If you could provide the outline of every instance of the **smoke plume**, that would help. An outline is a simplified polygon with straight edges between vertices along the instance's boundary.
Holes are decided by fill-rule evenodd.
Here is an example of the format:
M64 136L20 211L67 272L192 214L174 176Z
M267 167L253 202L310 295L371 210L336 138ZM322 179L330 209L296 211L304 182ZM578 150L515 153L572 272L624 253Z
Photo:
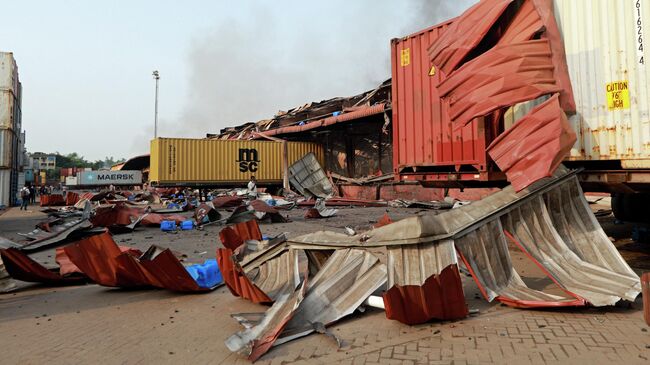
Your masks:
M348 96L373 88L390 77L390 39L406 35L458 15L476 0L391 1L387 0L348 1L332 0L318 3L312 2L282 1L245 3L247 17L228 18L194 40L188 58L190 70L189 93L180 124L191 133L199 136L209 132L216 132L225 127L272 117L279 110L285 110L312 101L318 101L337 96Z

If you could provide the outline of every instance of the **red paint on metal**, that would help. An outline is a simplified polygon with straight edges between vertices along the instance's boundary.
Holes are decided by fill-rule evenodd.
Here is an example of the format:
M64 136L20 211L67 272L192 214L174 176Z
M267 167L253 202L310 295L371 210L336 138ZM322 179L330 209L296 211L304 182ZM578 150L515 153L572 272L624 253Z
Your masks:
M567 155L574 144L577 138L560 106L559 95L555 94L552 98L533 109L525 116L502 134L488 147L488 152L500 169L504 172L516 191L520 191L540 179L551 176Z
M643 298L643 319L645 319L645 323L650 327L650 272L644 272L641 276L641 290Z
M555 79L551 48L548 39L528 41L506 45L497 46L475 59L467 63L440 83L439 90L441 95L449 105L449 115L452 121L460 126L464 126L476 118L484 116L501 108L534 99L543 95L559 92L562 88L558 85Z
M179 292L204 292L212 290L211 288L204 288L199 286L171 251L170 249L165 249L154 257L152 260L142 259L138 261L133 257L125 257L122 255L122 259L128 259L135 267L140 266L144 268L143 274L156 280L150 280L151 285Z
M160 226L162 221L174 221L178 224L188 219L181 215L173 214L163 215L165 214L152 213L148 213L139 223L144 226Z
M62 195L58 194L53 194L49 195L41 195L40 198L40 205L41 207L50 206L58 206L65 205L65 200L64 200Z
M479 2L464 12L460 17L456 18L446 31L440 37L430 44L428 51L429 56L436 68L448 75L461 64L479 44L512 2L512 0L484 0Z
M272 303L273 301L261 290L250 281L243 271L240 266L233 261L234 250L226 248L218 248L216 254L217 262L222 274L225 283L233 295L247 299L255 303Z
M339 191L343 198L349 198L361 200L373 200L376 198L378 186L370 186L366 185L362 186L356 185L337 185ZM313 202L311 205L313 206Z
M377 222L374 226L374 228L377 228L385 226L390 224L394 222L393 221L388 214L389 213L385 213Z
M7 249L0 249L0 255L5 268L11 277L18 280L41 283L49 285L63 285L82 284L88 281L87 277L81 275L77 276L65 276L61 273L57 273L49 270L20 251L12 247Z
M457 265L453 264L443 269L440 274L429 277L422 286L413 285L401 286L394 286L384 293L383 297L387 318L397 320L403 323L411 325L424 323L434 319L448 320L465 318L468 312L459 271Z
M382 103L371 106L361 108L358 110L341 114L336 116L332 116L325 118L309 122L302 125L282 127L266 131L259 133L266 136L270 136L303 132L317 128L326 127L335 124L349 121L383 113L387 106Z
M61 246L60 248L56 248L55 253L55 260L58 265L59 263L60 271L60 275L65 275L73 273L83 273L77 266L73 264L69 258L65 253L64 249Z
M233 250L237 249L240 246L247 240L255 240L259 241L262 240L262 234L260 230L258 222L254 219L249 221L240 223L222 229L219 234L222 244L227 248Z
M166 249L159 253L152 259L143 256L139 250L127 247L117 246L109 233L93 236L65 247L64 250L72 263L97 283L104 286L130 288L151 286L181 292L205 292L213 289L200 287L170 250Z
M128 273L130 268L123 267L123 262L117 260L117 258L123 252L114 241L109 233L104 233L86 238L80 241L64 247L65 254L69 257L71 262L79 268L84 273L94 281L100 285L114 287L138 287L151 285L146 276L140 275L136 277L132 273ZM135 251L131 251L124 254L131 254Z
M508 44L521 42L533 39L534 35L544 29L540 15L536 9L533 1L527 0L529 1L524 1L509 25L503 33L498 43L501 44Z
M65 205L67 206L71 206L76 204L79 200L79 194L76 194L78 193L68 191L66 194L65 199Z
M243 197L239 196L219 196L212 199L214 200L210 201L212 202L216 209L217 208L225 208L236 207L240 206L244 199Z
M561 88L560 95L560 104L563 110L573 113L576 109L572 88L569 76L564 45L560 32L553 13L553 9L552 0L529 0L522 3L515 16L501 37L498 43L506 45L533 39L535 35L541 33L542 37L549 40L552 52L552 62L554 66L554 72L556 81Z
M436 188L425 188L418 184L393 184L389 185L381 185L379 188L379 199L389 201L399 199L407 200L430 201L439 201L444 199L444 189Z
M307 279L305 279L291 296L286 301L278 311L278 312L282 317L278 318L274 318L274 326L263 333L261 335L258 339L253 340L251 346L251 352L248 357L249 361L254 362L267 352L268 352L289 322L293 317L298 309L307 289Z
M569 114L576 112L576 105L568 68L566 60L566 53L563 39L554 15L553 4L553 0L532 0L542 20L544 27L543 37L549 40L551 46L555 77L556 81L560 87L560 104L563 110Z
M444 74L435 70L431 76L432 66L426 51L427 47L455 23L441 24L403 38L393 40L391 44L392 64L393 168L396 176L405 171L457 171L459 166L463 165L479 173L487 171L488 157L484 149L491 140L490 134L485 127L485 121L479 120L458 130L453 128L448 111L448 105L442 101L437 85L444 79ZM402 59L402 55L408 55L408 62ZM475 180L473 172L469 177Z
M125 226L130 224L143 214L144 210L140 208L129 207L123 203L118 203L111 205L101 206L95 209L95 215L90 220L93 225L97 227Z
M256 303L272 303L273 301L261 290L250 281L241 268L233 259L235 250L241 246L246 240L261 240L262 236L257 220L252 220L240 223L222 229L220 233L220 238L225 248L219 248L216 253L217 261L225 283L233 295L242 297L250 300Z
M336 185L344 198L360 200L366 200L373 201L376 194L376 190L379 189L379 196L382 201L390 201L398 199L424 201L440 201L444 199L444 189L440 188L425 188L418 184L389 184L391 185L371 186L345 185ZM468 188L461 191L460 189L448 189L447 196L458 200L477 201L499 190L498 188ZM329 199L326 205L331 205ZM306 206L313 203L314 202L305 204Z

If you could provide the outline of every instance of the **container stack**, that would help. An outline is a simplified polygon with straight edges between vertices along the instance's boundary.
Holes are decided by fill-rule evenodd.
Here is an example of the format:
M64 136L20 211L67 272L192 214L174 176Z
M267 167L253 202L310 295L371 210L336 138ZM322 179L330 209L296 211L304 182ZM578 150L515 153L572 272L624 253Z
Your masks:
M19 173L22 167L20 161L23 153L21 129L22 128L21 117L22 86L19 80L17 65L12 53L0 52L0 206L10 206L16 203L18 188Z

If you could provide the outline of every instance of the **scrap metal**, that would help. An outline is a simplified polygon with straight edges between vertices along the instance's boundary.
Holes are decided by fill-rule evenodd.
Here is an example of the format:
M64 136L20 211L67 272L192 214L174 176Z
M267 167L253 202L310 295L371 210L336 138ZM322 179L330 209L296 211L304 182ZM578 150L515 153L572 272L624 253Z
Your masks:
M407 245L421 245L420 249L431 243L439 244L451 240L467 260L469 256L463 243L476 241L474 234L484 226L503 218L509 220L502 225L528 253L566 291L574 293L595 306L610 305L621 299L633 300L640 291L639 279L621 257L600 227L585 201L575 173L562 167L550 178L545 178L518 192L511 186L471 204L437 214L431 214L410 218L379 228L352 236L333 232L320 232L293 238L287 243L293 248L361 248L370 249L383 246L389 249L394 246ZM481 287L490 287L481 278L495 276L490 266L468 263ZM499 293L501 285L491 289L498 294L524 304L529 297L514 297L507 292ZM406 269L419 270L419 260L411 260ZM427 305L427 310L435 312L440 303L432 302ZM547 306L557 305L552 302L547 300ZM493 299L495 295L487 295L488 299ZM534 208L525 208L535 203Z
M256 221L240 223L232 227L227 227L219 234L225 247L217 249L217 261L226 284L233 295L242 297L256 303L273 303L281 293L286 283L298 284L300 267L298 253L294 250L277 251L272 255L266 257L265 261L254 261L261 252L269 252L249 248L248 242L259 242L261 235ZM268 243L271 248L278 246L280 242ZM285 241L282 237L279 241Z
M555 95L545 102L532 110L512 127L495 139L487 149L488 153L499 167L504 172L516 191L520 190L541 178L550 176L557 168L573 146L577 138L559 104L559 94Z
M322 332L324 327L354 312L374 292L382 287L387 280L386 267L373 255L362 250L349 249L335 251L316 275L305 284L304 280L299 288L286 296L286 289L275 303L264 315L258 324L234 335L225 341L230 350L244 353L251 361L255 361L272 347L309 334L315 331Z
M458 268L458 263L453 240L443 240L439 242L415 245L387 246L388 289L383 295L387 319L394 319L407 324L415 324L424 323L433 319L451 320L467 317L468 311Z
M441 82L438 89L442 98L449 102L449 114L453 122L461 126L470 122L475 118L484 116L499 109L513 105L517 103L532 100L541 96L561 91L562 87L556 82L550 44L547 39L539 39L497 46L475 59L468 62Z
M520 177L514 184L518 190L536 180L553 172L553 168L567 154L570 141L576 139L562 112L575 112L575 102L569 77L565 51L559 30L553 14L552 2L548 0L526 0L514 2L510 0L482 0L453 21L443 34L435 40L428 51L435 68L443 70L445 74L437 87L440 95L449 106L447 113L458 129L478 118L493 113L492 124L502 118L505 109L518 103L530 101L543 96L558 94L557 108L554 100L546 104L555 108L535 109L535 113L545 113L544 117L529 114L526 119L530 125L532 119L539 118L541 124L551 124L552 133L544 134L545 144L527 156L513 154L505 148L501 161L509 181ZM521 164L509 164L502 161L507 160L520 160ZM516 123L515 127L526 129ZM524 141L521 146L531 144ZM529 179L521 179L525 174Z
M213 290L221 283L209 288L199 286L172 252L168 249L162 249L153 245L143 254L139 251L131 248L121 249L114 241L109 233L91 237L63 248L73 264L97 283L104 286L130 288L151 286L179 292L201 292Z
M512 0L493 0L489 1L481 1L467 10L459 17L455 19L447 29L430 47L428 51L431 59L437 69L449 74L457 68L480 43L482 39L486 36L493 25L505 11L508 6L512 3Z
M50 285L71 285L84 284L90 280L87 276L76 273L68 273L63 267L54 269L48 269L31 258L21 251L15 248L10 248L6 249L0 249L0 255L8 274L14 279L29 282L35 282Z
M307 198L316 198L327 199L333 196L333 188L329 179L320 165L316 157L313 153L309 153L289 167L289 179L291 184L299 193Z

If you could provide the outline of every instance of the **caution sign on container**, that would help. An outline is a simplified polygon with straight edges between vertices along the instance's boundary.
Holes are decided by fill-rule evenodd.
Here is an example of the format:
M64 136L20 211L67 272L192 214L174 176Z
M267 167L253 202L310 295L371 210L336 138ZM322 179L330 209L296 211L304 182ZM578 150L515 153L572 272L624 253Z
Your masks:
M630 105L629 92L629 84L627 80L625 81L619 81L606 84L606 87L608 110L613 111L611 110L629 109Z
M400 65L403 67L408 66L410 63L410 48L406 48L406 49L401 50L400 57Z

